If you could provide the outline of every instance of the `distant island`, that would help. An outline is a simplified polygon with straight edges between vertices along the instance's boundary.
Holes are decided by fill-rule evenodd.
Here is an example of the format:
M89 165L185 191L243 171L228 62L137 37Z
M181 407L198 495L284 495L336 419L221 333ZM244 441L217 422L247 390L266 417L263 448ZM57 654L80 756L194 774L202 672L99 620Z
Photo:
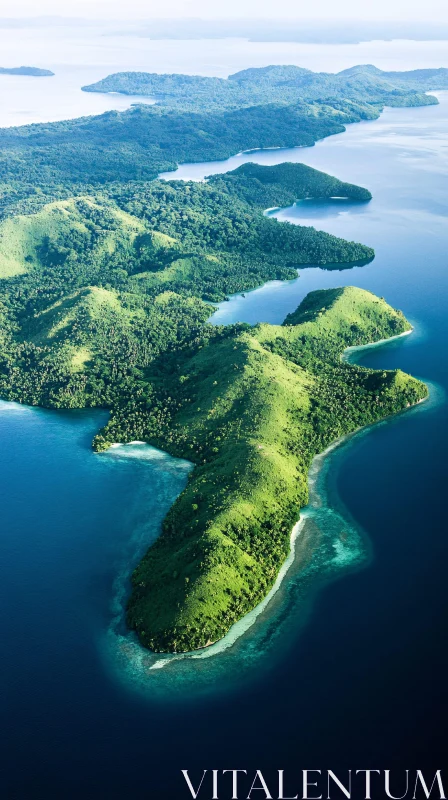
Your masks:
M193 75L122 72L111 75L94 84L82 87L85 92L117 92L129 95L146 95L157 99L161 105L198 111L207 110L227 110L264 104L300 105L302 111L310 104L321 113L328 114L329 106L341 110L339 103L350 101L351 106L344 108L373 118L385 106L417 106L437 103L436 98L426 95L427 90L448 89L448 68L426 69L403 72L385 72L372 65L360 65L335 73L315 73L310 70L292 65L273 65L263 68L249 68L231 75L226 79Z
M381 21L368 20L318 20L270 18L229 18L207 19L196 17L156 18L149 20L115 19L107 19L103 16L101 23L105 36L133 36L144 37L154 40L184 40L240 38L255 42L291 42L317 44L358 44L362 42L403 40L422 41L439 41L448 39L448 25L440 21L407 20L403 18L399 21L381 19ZM71 26L86 29L95 25L95 21L83 18L54 16L49 17L0 18L0 28L11 29Z
M21 67L11 68L0 68L0 75L15 75L24 76L45 77L54 76L55 73L49 70L37 68L38 67L22 66Z

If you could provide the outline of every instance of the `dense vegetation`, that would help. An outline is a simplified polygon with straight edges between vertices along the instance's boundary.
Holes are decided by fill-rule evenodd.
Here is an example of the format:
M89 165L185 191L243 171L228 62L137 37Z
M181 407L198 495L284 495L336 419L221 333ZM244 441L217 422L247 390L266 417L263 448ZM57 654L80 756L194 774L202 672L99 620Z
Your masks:
M269 167L253 163L245 163L234 171L212 176L208 179L215 187L244 199L250 204L265 209L269 207L285 207L299 200L314 198L326 198L339 197L364 202L371 199L371 193L365 188L342 182L335 178L305 165L286 162L275 166Z
M388 105L423 105L436 102L433 98L429 99L422 93L431 88L446 88L448 70L423 70L412 73L412 80L406 77L411 73L384 73L374 67L355 67L337 74L327 73L315 73L310 70L294 66L273 66L252 68L230 75L228 79L188 75L129 72L116 73L92 85L83 87L84 91L95 92L120 92L126 94L144 95L156 98L162 105L197 111L226 110L275 103L290 105L300 102L332 104L341 100L359 104L359 109L366 113L373 108Z
M307 499L307 471L312 458L338 437L415 403L428 393L424 384L399 371L373 371L341 362L343 348L394 335L410 328L402 314L368 292L353 288L312 292L282 326L261 325L237 331L223 330L183 354L157 365L154 404L141 419L136 435L175 454L191 459L196 465L186 488L165 519L163 534L145 555L133 575L133 590L128 607L128 620L144 645L154 650L183 651L204 646L222 637L233 623L265 597L289 551L291 529ZM97 440L101 447L122 437L121 419L113 417Z
M249 202L244 172L241 177L241 199L238 195L238 177L232 183L232 193L211 183L163 182L159 181L109 185L94 196L80 196L43 205L36 213L7 216L0 224L0 256L2 339L0 359L0 394L11 399L56 408L94 406L109 407L122 421L121 437L126 441L151 402L153 389L144 372L158 356L180 351L213 335L215 329L204 325L212 310L203 300L222 300L228 293L249 289L271 278L296 278L298 265L312 263L343 268L373 257L373 250L309 228L289 225L264 217L256 202ZM273 192L281 191L281 185L309 188L310 174L297 165L288 165L285 171L276 174ZM323 185L340 186L336 180L311 170L319 193Z
M26 285L40 290L44 280L47 293L53 289L63 293L86 285L99 284L152 297L167 289L186 295L194 295L210 300L222 300L230 293L252 288L269 279L295 278L298 264L345 265L371 260L374 251L359 244L347 242L313 228L289 225L264 217L260 207L260 187L269 206L282 195L285 199L311 192L314 181L318 197L327 185L330 192L347 193L347 185L301 165L290 164L280 171L274 166L263 173L265 184L256 179L248 186L247 171L231 173L231 192L225 182L194 183L158 181L107 185L96 197L81 196L44 205L37 213L5 218L0 224L0 276L7 277L27 273ZM369 193L359 187L351 187L353 195L369 197ZM272 169L275 180L273 184L266 183L266 175Z
M301 104L293 107L276 105L213 113L187 113L150 106L139 106L122 113L112 111L99 116L46 124L0 129L0 213L16 213L16 203L26 198L31 210L45 199L61 199L79 192L85 194L108 182L128 182L154 179L162 171L174 170L179 162L224 159L241 150L273 146L286 147L313 145L316 140L343 131L346 123L359 121L361 116L342 104L340 108L311 107Z
M95 448L102 451L115 441L145 440L197 464L187 487L166 518L163 535L135 571L128 618L144 645L157 650L182 650L202 646L224 634L230 625L265 595L287 553L290 529L307 497L306 472L312 457L338 436L403 408L426 395L425 386L400 372L374 372L340 362L343 347L402 332L409 327L403 316L364 290L348 289L312 293L283 327L238 325L220 328L205 323L211 309L192 292L195 278L180 292L141 289L140 279L113 265L115 256L126 264L130 246L155 267L154 278L173 268L162 261L183 244L160 232L141 233L140 221L111 206L101 207L86 199L56 204L38 215L5 221L11 228L35 220L38 230L22 229L12 253L24 258L25 271L2 281L0 391L4 397L55 408L95 406L111 408L110 422L95 438ZM80 236L72 250L44 233L53 224L62 237L73 229ZM105 214L110 214L107 230L99 228ZM99 285L84 285L94 273ZM96 225L88 229L89 212ZM44 215L57 214L51 224Z

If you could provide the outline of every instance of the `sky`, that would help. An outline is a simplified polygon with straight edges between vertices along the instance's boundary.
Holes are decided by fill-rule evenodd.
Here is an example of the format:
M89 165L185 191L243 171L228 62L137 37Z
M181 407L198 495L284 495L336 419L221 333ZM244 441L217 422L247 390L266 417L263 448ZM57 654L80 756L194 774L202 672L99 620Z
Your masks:
M329 21L333 19L414 21L419 20L427 23L448 22L448 3L444 0L379 0L367 3L356 0L315 0L311 3L307 0L285 0L273 5L272 0L226 0L224 4L212 0L166 0L162 3L154 0L105 0L59 0L2 0L0 16L17 18L27 16L54 15L72 17L100 18L106 16L110 18L127 20L159 18L200 17L208 19L231 18L261 18L319 20Z

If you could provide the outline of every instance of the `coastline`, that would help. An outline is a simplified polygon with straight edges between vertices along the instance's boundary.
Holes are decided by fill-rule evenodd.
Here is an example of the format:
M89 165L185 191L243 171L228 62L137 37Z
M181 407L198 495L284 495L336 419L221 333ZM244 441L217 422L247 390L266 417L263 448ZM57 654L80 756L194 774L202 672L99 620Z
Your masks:
M373 118L356 120L344 123L344 130L330 133L318 138L311 144L303 144L288 146L274 146L258 147L242 150L222 158L213 159L209 161L195 160L178 163L176 167L170 170L165 170L157 174L157 180L169 181L172 180L178 180L200 182L206 182L208 178L215 174L223 174L236 168L236 166L231 166L227 169L220 169L215 172L209 173L204 172L203 177L180 177L176 174L185 168L203 165L205 169L207 164L224 164L238 158L242 158L253 153L260 153L274 151L281 153L282 152L312 148L330 138L343 135L347 131L347 127L375 122L380 119L386 109L397 107L384 105ZM446 90L433 90L425 93L426 95L435 97L437 102L434 105L440 104L438 95ZM402 109L425 108L433 104L426 104L419 106L406 105L401 107ZM128 95L131 96L137 97L137 95Z
M341 360L348 363L355 363L351 360L351 356L355 355L358 352L366 350L374 349L384 344L394 341L411 334L414 332L414 325L410 329L394 336L385 339L381 339L375 342L371 342L364 345L353 346L347 347L341 355ZM362 430L363 428L358 429Z
M268 595L250 612L235 623L225 637L201 650L178 653L155 653L143 647L133 632L123 626L123 613L126 593L114 598L115 615L102 641L103 664L113 678L144 697L157 697L164 702L181 698L216 694L217 685L225 695L235 685L244 685L254 671L269 670L278 659L286 657L300 630L309 625L315 602L322 588L347 575L365 569L372 561L374 544L334 493L327 479L335 466L336 451L343 451L357 437L363 436L376 426L394 423L406 412L419 413L422 407L433 410L445 400L444 388L430 381L428 396L416 404L343 436L333 442L323 451L315 456L308 471L309 501L291 531L291 548ZM122 588L128 586L129 562L122 561L123 570L117 581Z

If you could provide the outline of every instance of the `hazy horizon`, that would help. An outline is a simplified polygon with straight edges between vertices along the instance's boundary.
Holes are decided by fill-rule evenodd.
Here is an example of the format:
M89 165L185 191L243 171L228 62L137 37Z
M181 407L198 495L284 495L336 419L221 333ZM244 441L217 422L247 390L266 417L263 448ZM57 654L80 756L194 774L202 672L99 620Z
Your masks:
M305 43L326 45L337 44L358 44L364 42L387 41L448 42L448 21L430 19L426 21L409 18L405 20L387 19L327 17L288 18L280 16L275 19L256 15L224 18L199 16L143 17L136 13L128 13L125 19L120 19L111 13L105 13L101 16L69 16L70 10L81 12L80 4L73 4L64 9L65 14L8 16L0 15L0 31L23 31L22 38L27 36L26 31L34 38L40 36L39 31L47 31L47 37L53 38L55 34L49 32L56 29L71 38L78 36L130 37L154 40L194 40L242 39L252 42ZM112 13L115 9L114 0L107 7Z
M65 17L81 17L87 19L113 19L131 21L158 19L200 18L209 20L254 18L259 19L273 19L272 0L228 0L224 6L212 4L207 0L167 0L158 7L143 0L130 0L124 5L118 0L66 0L62 7L59 0L40 0L37 14L35 0L7 0L3 3L2 18L18 18L50 16ZM298 4L296 0L284 0L275 10L275 20L339 22L343 20L351 21L394 22L405 23L419 21L430 24L448 22L448 4L443 0L429 0L424 4L410 4L404 0L379 0L374 4L360 4L358 0L339 0L336 15L333 0L317 0L312 4Z

